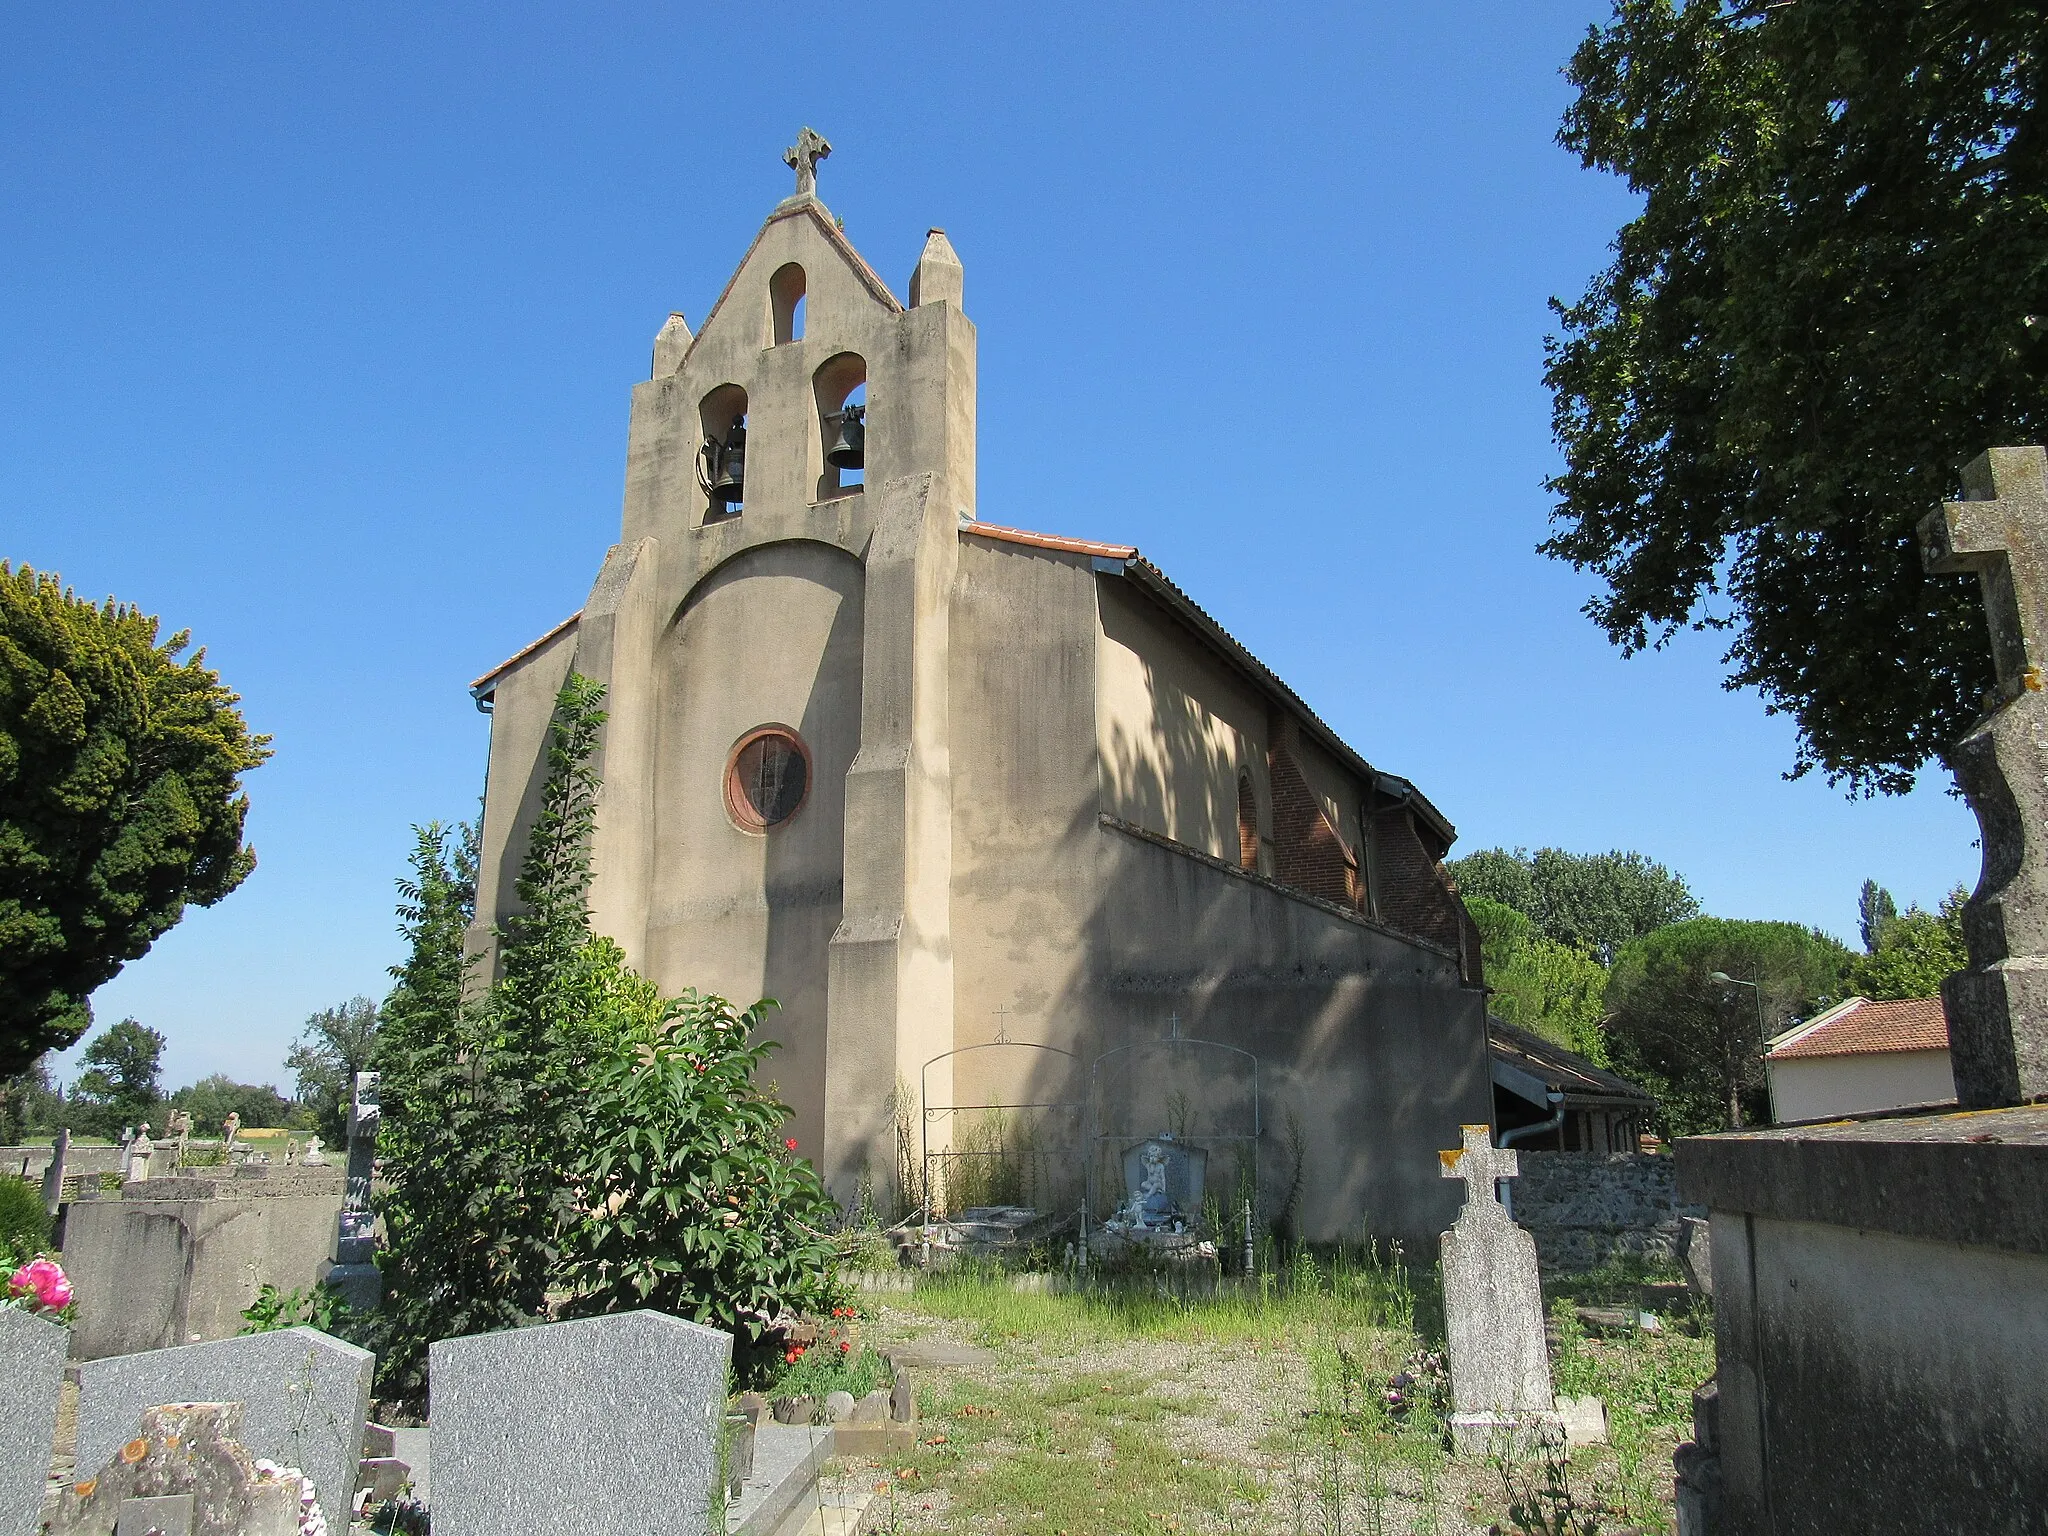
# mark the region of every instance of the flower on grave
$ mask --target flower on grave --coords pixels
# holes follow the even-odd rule
[[[50,1258],[42,1257],[22,1265],[8,1279],[8,1302],[16,1307],[32,1311],[59,1312],[73,1300],[72,1286],[60,1265]]]
[[[842,1355],[850,1353],[852,1347],[849,1341],[842,1340],[839,1344],[839,1349]]]

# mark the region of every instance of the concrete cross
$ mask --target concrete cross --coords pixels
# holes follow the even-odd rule
[[[1462,1145],[1459,1149],[1440,1151],[1441,1177],[1464,1179],[1467,1184],[1466,1202],[1468,1207],[1477,1203],[1483,1190],[1487,1204],[1498,1206],[1497,1181],[1518,1177],[1518,1157],[1514,1151],[1493,1147],[1490,1126],[1485,1124],[1466,1124],[1461,1126]]]
[[[816,196],[816,162],[830,156],[831,146],[824,138],[806,125],[801,131],[797,143],[785,150],[784,162],[796,171],[796,197]]]
[[[1965,500],[1943,504],[1923,517],[1917,529],[1925,565],[1930,573],[1977,572],[1989,621],[1999,691],[2004,701],[2044,688],[2043,662],[2048,660],[2048,483],[2048,450],[2035,446],[1991,449],[1963,468]]]

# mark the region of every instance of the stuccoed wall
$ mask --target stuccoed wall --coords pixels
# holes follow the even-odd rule
[[[315,1286],[331,1266],[344,1183],[342,1168],[307,1170],[254,1170],[241,1177],[203,1178],[195,1175],[127,1184],[122,1198],[75,1203],[68,1210],[62,1259],[78,1300],[72,1347],[75,1359],[88,1360],[234,1336],[242,1326],[241,1315],[266,1282],[286,1291]]]
[[[1514,1217],[1535,1239],[1541,1265],[1545,1270],[1573,1273],[1595,1268],[1614,1256],[1629,1255],[1669,1261],[1676,1253],[1683,1217],[1705,1217],[1705,1207],[1683,1203],[1678,1193],[1675,1159],[1660,1154],[1518,1151],[1520,1175],[1511,1185]]]

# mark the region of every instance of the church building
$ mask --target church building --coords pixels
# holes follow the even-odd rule
[[[1314,1240],[1370,1232],[1432,1246],[1459,1200],[1435,1155],[1492,1112],[1478,937],[1441,865],[1455,830],[1413,783],[1373,766],[1149,560],[1042,491],[984,521],[976,502],[976,330],[963,309],[963,267],[942,230],[932,230],[902,298],[856,252],[816,193],[816,163],[830,148],[808,129],[787,157],[798,175],[696,332],[671,314],[631,400],[621,538],[606,554],[584,607],[472,685],[492,724],[475,948],[506,915],[542,780],[554,697],[573,668],[607,687],[591,905],[594,922],[660,988],[778,999],[769,1072],[793,1113],[790,1132],[842,1202],[919,1188],[996,1189],[978,1158],[1022,1160],[1034,1180],[1022,1204],[1113,1212],[1132,1138],[1167,1137],[1207,1155],[1209,1201]]]

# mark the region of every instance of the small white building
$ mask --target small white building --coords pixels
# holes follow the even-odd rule
[[[1955,1098],[1945,1012],[1940,998],[1882,1001],[1852,997],[1774,1039],[1766,1059],[1775,1121],[1783,1124],[1950,1102]]]

